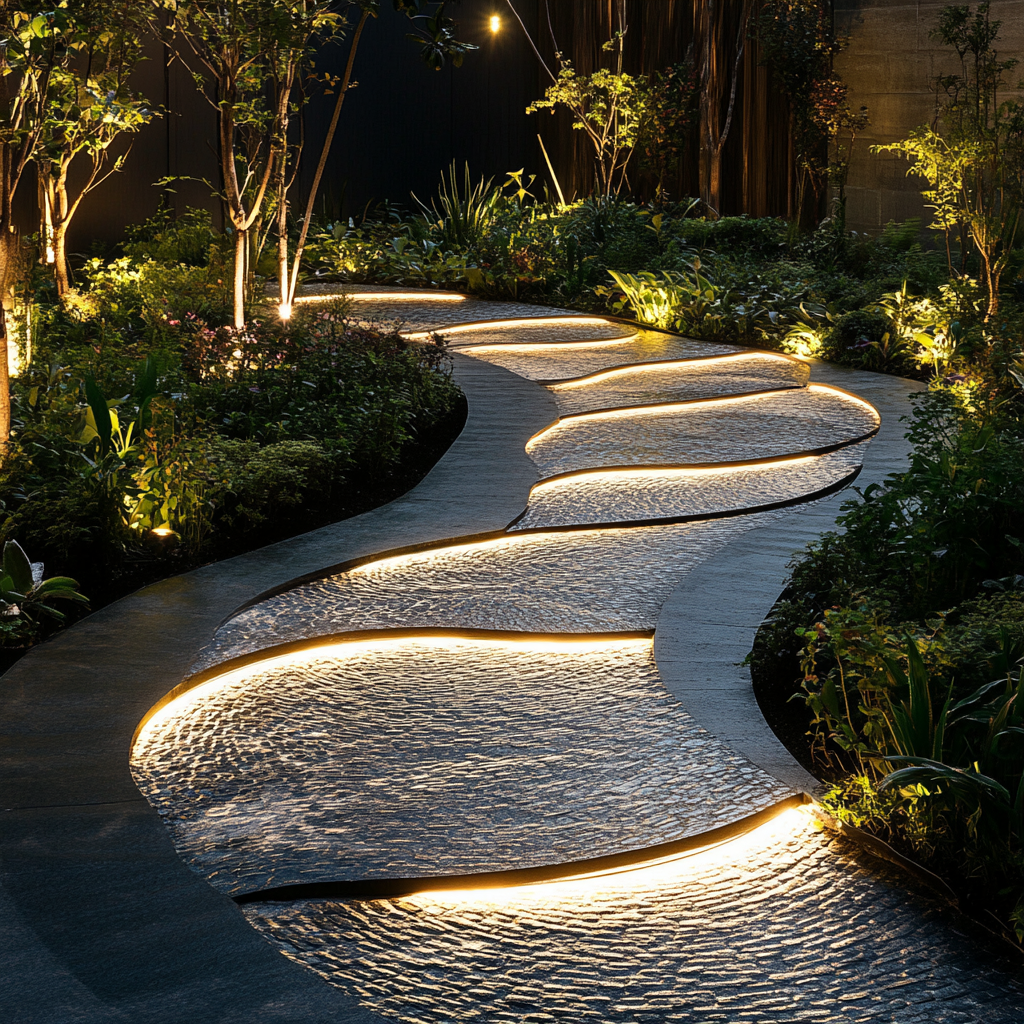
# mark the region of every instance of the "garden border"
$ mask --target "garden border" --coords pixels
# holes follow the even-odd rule
[[[655,658],[663,684],[704,728],[779,780],[812,796],[821,796],[822,784],[800,765],[770,729],[756,701],[749,668],[742,663],[753,646],[756,633],[785,588],[789,574],[787,566],[794,554],[832,528],[848,495],[840,491],[829,498],[791,512],[775,523],[739,536],[688,574],[662,607],[655,633]],[[926,389],[920,382],[813,360],[810,384],[824,384],[846,390],[873,404],[882,421],[866,452],[857,484],[861,489],[907,467],[910,448],[899,420],[911,411],[910,393]]]

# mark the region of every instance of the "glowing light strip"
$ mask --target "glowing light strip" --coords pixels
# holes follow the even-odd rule
[[[875,418],[877,422],[881,423],[881,417],[877,410],[871,403],[856,395],[843,389],[830,385],[819,383],[812,383],[807,386],[808,391],[827,393],[840,398],[860,405],[869,411]]]
[[[460,302],[467,301],[468,296],[462,293],[424,292],[354,292],[348,294],[348,298],[357,301],[419,301]]]
[[[635,468],[611,470],[584,470],[579,473],[539,482],[531,490],[531,495],[563,486],[571,486],[583,479],[597,479],[607,481],[647,476],[653,478],[671,478],[698,475],[716,475],[771,469],[777,466],[787,466],[815,461],[826,456],[807,455],[769,462],[725,467],[687,467],[652,469],[639,466]]]
[[[811,813],[806,807],[790,807],[782,810],[770,820],[741,835],[679,854],[617,868],[550,881],[511,886],[421,891],[396,900],[416,902],[417,906],[474,903],[506,904],[515,901],[546,901],[588,895],[611,888],[637,889],[678,878],[684,869],[700,870],[709,867],[708,860],[742,863],[754,851],[782,839],[793,838],[809,828]]]
[[[651,646],[652,639],[607,638],[596,640],[582,633],[579,639],[562,637],[552,640],[506,638],[463,637],[448,635],[404,637],[332,642],[270,657],[264,660],[226,671],[187,690],[157,709],[138,731],[135,741],[136,746],[148,732],[161,726],[190,706],[221,689],[244,681],[254,675],[326,657],[342,657],[357,656],[382,647],[405,644],[438,648],[465,646],[522,650],[527,649],[538,653],[585,652],[619,648],[624,645]]]
[[[634,334],[629,336],[607,339],[537,343],[517,343],[513,342],[484,345],[469,345],[461,347],[459,351],[472,355],[483,353],[502,352],[530,352],[571,349],[594,348],[620,345],[633,342],[638,335]]]
[[[743,395],[732,395],[701,400],[638,406],[573,414],[562,417],[555,423],[537,433],[527,442],[526,450],[550,433],[569,426],[580,421],[590,421],[642,416],[671,415],[692,410],[775,397],[795,391],[801,391],[805,389],[794,388],[773,391],[766,393],[755,393]]]
[[[296,296],[294,303],[307,303],[337,299],[344,299],[358,301],[441,301],[445,302],[466,301],[469,296],[459,293],[431,292],[338,292],[314,295]]]
[[[436,329],[414,333],[401,332],[408,340],[422,340],[435,333],[451,334],[490,330],[498,328],[531,326],[538,325],[585,326],[590,325],[617,326],[610,321],[596,317],[551,317],[519,318],[504,320],[484,321],[476,323],[450,326],[442,325]]]
[[[745,353],[741,352],[727,355],[697,358],[640,363],[607,369],[588,376],[548,385],[550,390],[565,390],[586,386],[616,377],[634,373],[673,369],[683,369],[755,359],[766,359],[776,362],[788,363],[790,361],[769,353]]]
[[[673,415],[693,410],[742,402],[769,399],[812,391],[826,393],[862,406],[869,411],[878,423],[880,419],[878,412],[870,403],[838,388],[822,384],[812,384],[804,388],[783,388],[765,392],[719,397],[694,401],[637,406],[572,414],[560,418],[557,422],[535,434],[526,444],[527,452],[544,437],[557,430],[568,427],[577,422],[655,415]]]

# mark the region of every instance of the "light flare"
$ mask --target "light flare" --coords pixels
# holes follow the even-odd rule
[[[821,456],[805,455],[753,464],[715,467],[677,467],[655,468],[640,466],[633,468],[610,470],[589,470],[540,482],[532,488],[531,495],[565,486],[571,486],[582,479],[600,481],[622,480],[640,477],[663,478],[675,478],[693,476],[709,476],[770,469],[779,466],[790,466],[813,461]]]
[[[281,320],[288,321],[291,317],[293,308],[291,303],[283,302],[278,305],[278,314]]]
[[[511,886],[422,891],[399,898],[395,902],[410,903],[422,908],[467,904],[506,906],[511,904],[562,901],[577,903],[599,893],[614,890],[641,890],[704,871],[712,866],[742,871],[751,854],[782,840],[797,838],[811,829],[814,819],[810,807],[785,807],[768,821],[741,835],[682,853],[607,870],[572,876],[558,880]]]
[[[358,656],[384,647],[406,644],[437,649],[465,646],[522,650],[527,649],[536,653],[589,652],[614,649],[631,645],[651,647],[652,638],[594,638],[581,633],[580,637],[559,637],[544,641],[531,636],[520,639],[513,637],[480,637],[439,634],[356,640],[339,640],[274,656],[227,671],[176,694],[172,692],[164,702],[156,704],[138,726],[132,748],[138,746],[149,733],[158,729],[190,707],[221,689],[244,682],[255,675],[327,657],[340,658]]]
[[[612,368],[576,379],[549,385],[550,390],[567,390],[587,386],[617,377],[635,373],[674,369],[685,369],[755,359],[765,359],[777,362],[788,362],[790,361],[769,353],[740,353],[698,358],[640,363]]]

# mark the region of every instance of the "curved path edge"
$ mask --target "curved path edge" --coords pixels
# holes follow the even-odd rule
[[[752,649],[756,633],[788,583],[790,560],[834,525],[842,506],[852,495],[845,489],[813,505],[794,510],[775,523],[744,533],[689,573],[663,605],[655,633],[655,658],[663,684],[704,728],[777,779],[812,796],[821,794],[822,784],[797,762],[768,726],[754,696],[749,668],[741,664]],[[911,411],[910,393],[925,389],[920,382],[813,361],[811,382],[841,387],[872,403],[881,417],[880,429],[866,451],[857,485],[861,489],[907,467],[910,448],[901,419]]]
[[[499,367],[455,354],[456,380],[468,397],[468,419],[462,434],[424,480],[405,496],[363,515],[155,584],[95,613],[64,633],[33,650],[2,678],[0,696],[0,1006],[18,1024],[73,1022],[328,1022],[363,1024],[382,1020],[304,968],[287,959],[250,927],[234,903],[211,887],[182,863],[158,814],[137,790],[129,770],[130,740],[146,712],[178,685],[227,612],[299,576],[398,544],[425,543],[504,528],[523,508],[539,474],[523,449],[528,437],[557,418],[555,402],[541,387]]]

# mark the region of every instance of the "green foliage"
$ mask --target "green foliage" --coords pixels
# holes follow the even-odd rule
[[[181,275],[197,281],[215,273],[223,248],[204,215],[192,214],[178,225],[160,217],[132,234],[126,257],[88,266],[90,290],[71,293],[60,305],[36,305],[37,331],[32,363],[13,385],[14,437],[0,476],[0,500],[6,510],[0,540],[15,537],[62,571],[85,581],[89,593],[102,602],[158,575],[361,511],[408,484],[412,458],[425,458],[460,406],[444,351],[433,345],[408,345],[395,334],[349,323],[345,299],[299,305],[286,325],[260,306],[244,332],[223,325],[231,308],[171,290]],[[3,631],[15,644],[41,635],[21,627]]]
[[[664,194],[664,182],[668,172],[677,168],[687,146],[696,118],[697,79],[692,62],[687,60],[658,71],[648,79],[644,111],[636,144],[639,150],[641,169],[649,171],[656,177],[655,201],[661,201]]]
[[[995,48],[1001,23],[990,19],[990,4],[985,1],[972,10],[968,4],[943,7],[934,36],[955,52],[960,64],[960,73],[940,76],[936,85],[947,96],[937,126],[925,125],[914,130],[907,139],[877,147],[873,151],[901,153],[913,161],[909,170],[929,183],[923,194],[934,212],[934,227],[944,232],[948,247],[950,233],[959,234],[964,253],[968,234],[978,254],[988,299],[988,318],[998,313],[1000,281],[1009,264],[1020,226],[1024,196],[1024,105],[1014,100],[1000,102],[999,93],[1007,84],[1006,75],[1016,66],[1016,60],[1001,60]]]
[[[840,316],[822,338],[822,354],[827,358],[837,362],[870,365],[872,369],[895,371],[906,368],[909,354],[905,345],[898,346],[896,342],[902,340],[900,335],[893,331],[890,320],[883,313],[868,309],[851,311]]]
[[[526,108],[527,113],[564,106],[574,115],[573,128],[585,132],[594,149],[595,163],[599,191],[606,196],[619,193],[624,185],[627,167],[643,130],[649,96],[646,79],[600,67],[588,76],[579,76],[568,60],[562,59],[555,82],[546,89],[544,98],[535,101]]]
[[[497,218],[497,210],[503,199],[501,190],[493,185],[493,178],[485,182],[482,177],[476,185],[472,183],[468,162],[464,166],[464,182],[460,192],[454,160],[449,168],[447,181],[443,175],[438,197],[428,206],[417,199],[425,218],[440,230],[442,242],[447,248],[468,247],[480,244],[491,230]]]
[[[806,197],[811,193],[818,199],[829,179],[837,187],[839,224],[844,216],[846,177],[856,136],[868,123],[866,107],[852,112],[847,101],[847,88],[833,70],[834,58],[842,48],[842,41],[835,35],[831,6],[819,0],[762,0],[755,27],[764,64],[790,103],[792,134],[798,173],[797,220],[803,215]]]
[[[4,545],[2,567],[0,574],[0,618],[7,619],[22,617],[30,621],[43,614],[61,622],[65,616],[62,612],[50,606],[50,602],[57,600],[67,600],[87,604],[87,598],[77,592],[78,582],[67,577],[52,577],[44,580],[42,563],[32,564],[23,549],[16,541],[8,540]]]

